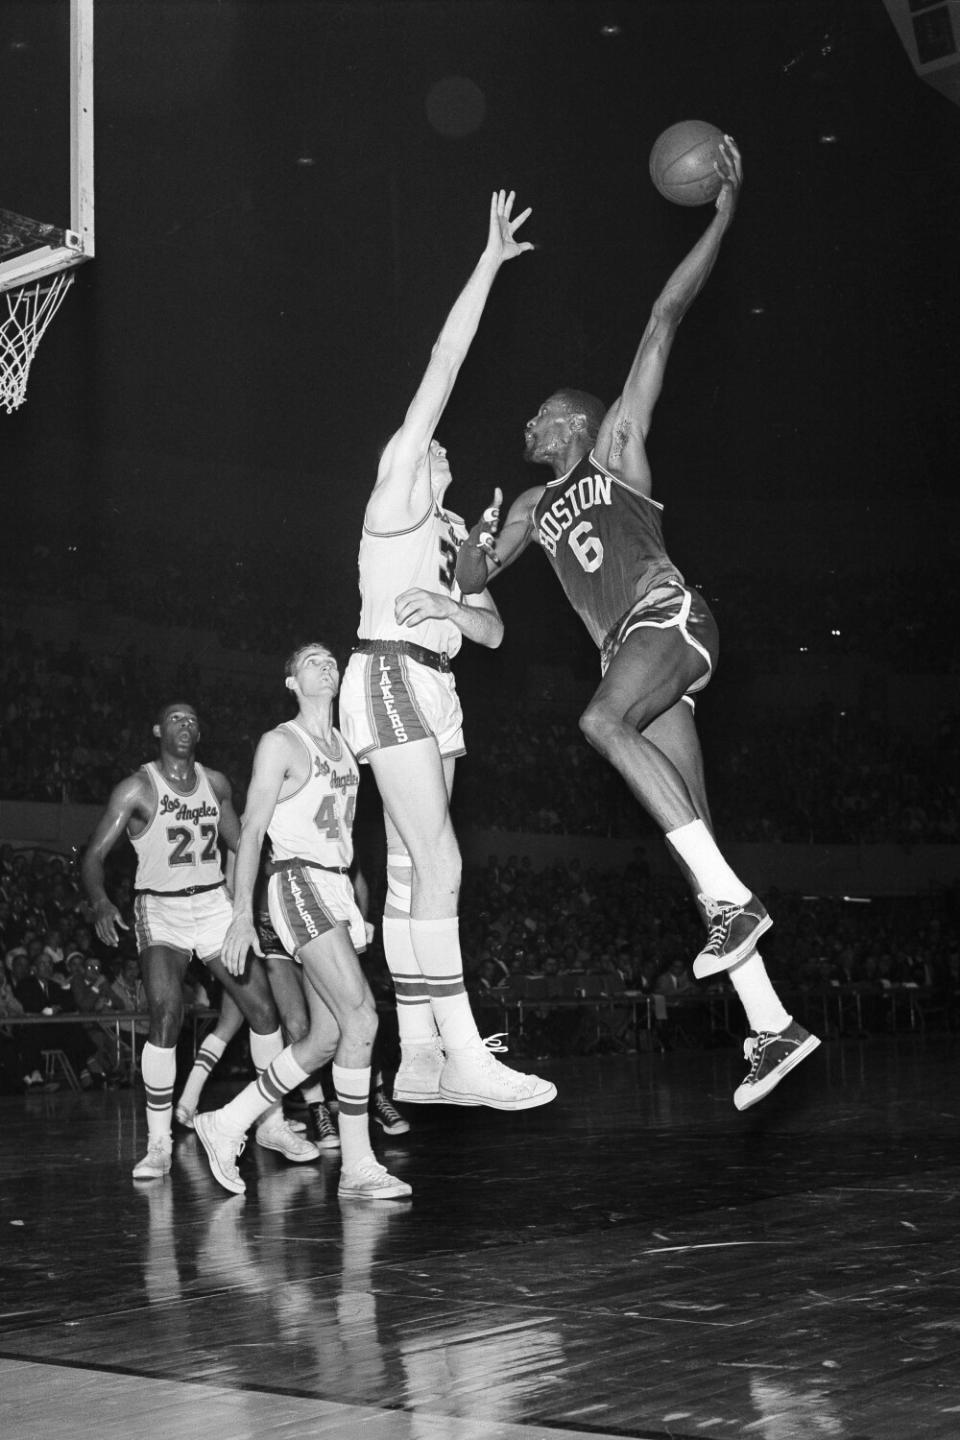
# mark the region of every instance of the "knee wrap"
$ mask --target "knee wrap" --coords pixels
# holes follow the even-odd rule
[[[392,912],[398,916],[409,916],[411,912],[412,892],[412,862],[407,854],[391,854],[387,858],[387,879],[386,912]]]

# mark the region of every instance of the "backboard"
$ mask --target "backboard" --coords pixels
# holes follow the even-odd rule
[[[31,204],[30,186],[21,183],[22,195],[16,196],[0,192],[0,291],[42,278],[93,257],[94,251],[93,0],[64,0],[69,19],[69,97],[52,86],[46,93],[30,94],[28,73],[17,101],[28,106],[38,119],[31,122],[36,129],[42,126],[44,110],[69,105],[69,195],[63,197],[58,214],[36,214]],[[11,52],[6,62],[10,67],[31,48],[56,42],[56,30],[20,32],[30,38],[18,40],[14,5],[5,16],[5,31]],[[36,74],[43,76],[43,57],[29,56]]]
[[[0,86],[5,95],[3,121],[7,156],[17,160],[4,165],[0,195],[0,403],[9,413],[23,403],[29,371],[38,343],[70,286],[73,268],[94,256],[93,0],[31,0],[32,7],[14,3],[5,7],[3,71]],[[62,138],[68,133],[68,152]],[[51,215],[40,204],[55,209]]]

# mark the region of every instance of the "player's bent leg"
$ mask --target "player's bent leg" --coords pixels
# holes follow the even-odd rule
[[[224,990],[221,997],[218,1019],[213,1029],[205,1035],[196,1055],[194,1062],[174,1109],[174,1119],[185,1128],[194,1129],[194,1118],[203,1089],[212,1071],[224,1053],[231,1040],[238,1034],[244,1023],[243,1015],[233,998]]]
[[[285,1158],[300,1163],[316,1159],[320,1152],[313,1143],[291,1129],[282,1112],[282,1097],[294,1085],[286,1083],[289,1078],[285,1070],[281,1082],[265,1078],[276,1060],[286,1052],[277,1009],[264,964],[258,957],[251,955],[241,978],[230,975],[217,957],[206,962],[243,1011],[250,1026],[250,1045],[251,1057],[264,1095],[269,1097],[269,1105],[260,1112],[255,1137],[258,1146],[280,1152]]]
[[[618,650],[580,723],[585,733],[626,779],[637,799],[658,823],[685,871],[692,875],[708,931],[707,943],[693,964],[698,979],[732,967],[745,958],[772,922],[760,902],[734,873],[717,846],[710,827],[699,745],[687,703],[680,698],[703,679],[707,664],[701,652],[686,642],[679,628],[640,627],[632,632]],[[642,732],[630,737],[634,725]]]
[[[287,1043],[292,1044],[304,1038],[310,1030],[310,1018],[298,964],[288,956],[268,955],[263,959],[268,982],[279,1016],[281,1026]]]

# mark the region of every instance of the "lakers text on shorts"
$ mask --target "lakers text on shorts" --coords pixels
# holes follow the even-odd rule
[[[441,673],[404,654],[382,653],[353,653],[348,662],[341,687],[339,712],[341,730],[358,760],[364,761],[371,751],[394,748],[433,736],[444,758],[465,755],[462,712],[452,672]]]
[[[641,628],[677,629],[683,640],[703,657],[707,669],[689,686],[684,698],[692,705],[692,695],[701,690],[709,683],[719,654],[719,636],[715,620],[705,600],[696,589],[673,583],[656,586],[638,601],[610,631],[601,650],[601,672],[605,674],[609,665],[627,638]]]
[[[367,947],[364,921],[357,905],[349,876],[290,861],[289,865],[284,864],[269,878],[267,894],[270,920],[283,951],[296,958],[303,947],[333,930],[339,924],[346,924],[355,950],[361,952]]]
[[[232,920],[232,907],[223,887],[191,895],[160,895],[143,893],[136,895],[134,903],[135,930],[138,949],[141,953],[150,947],[163,946],[189,954],[195,951],[200,961],[207,961],[219,955],[226,932]]]

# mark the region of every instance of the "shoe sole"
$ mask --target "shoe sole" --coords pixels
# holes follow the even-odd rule
[[[394,1098],[401,1103],[418,1103],[429,1104],[462,1103],[467,1104],[475,1102],[465,1101],[461,1102],[451,1101],[438,1090],[434,1092],[412,1092],[394,1089]]]
[[[403,1183],[402,1189],[398,1183],[397,1188],[382,1188],[372,1191],[361,1188],[354,1189],[349,1187],[345,1188],[341,1186],[338,1190],[338,1199],[353,1199],[371,1201],[384,1200],[382,1201],[409,1199],[412,1194],[412,1188]]]
[[[171,1172],[172,1164],[168,1162],[164,1168],[160,1170],[152,1169],[141,1169],[139,1165],[133,1169],[131,1173],[133,1179],[140,1180],[146,1180],[161,1179]]]
[[[211,1141],[205,1132],[204,1116],[196,1116],[194,1130],[206,1153],[212,1174],[219,1184],[228,1191],[234,1194],[245,1194],[246,1188],[245,1183],[241,1180],[233,1180],[222,1171]]]
[[[550,1084],[546,1091],[519,1099],[512,1099],[448,1090],[441,1088],[441,1096],[448,1103],[469,1106],[484,1106],[503,1111],[519,1111],[539,1107],[553,1101],[557,1094],[556,1086]]]
[[[769,915],[763,918],[741,945],[724,957],[711,957],[705,960],[699,955],[693,963],[694,978],[703,979],[732,969],[752,953],[760,936],[770,929],[774,923]]]
[[[298,1163],[307,1163],[318,1158],[319,1150],[314,1142],[306,1142],[312,1147],[313,1153],[305,1154],[290,1153],[282,1144],[273,1142],[269,1139],[261,1137],[255,1133],[254,1137],[257,1144],[262,1148],[274,1151],[282,1155],[291,1162]]]
[[[341,1143],[338,1137],[328,1137],[313,1142],[321,1152],[326,1151],[339,1151],[341,1148]]]
[[[820,1039],[813,1035],[808,1035],[807,1039],[786,1059],[763,1081],[749,1087],[748,1093],[738,1100],[739,1090],[734,1094],[734,1103],[738,1111],[744,1111],[765,1098],[793,1068],[820,1046]]]

